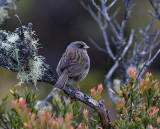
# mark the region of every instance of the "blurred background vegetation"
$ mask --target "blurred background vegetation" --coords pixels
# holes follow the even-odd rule
[[[110,110],[110,116],[112,121],[116,119],[115,107],[113,103],[108,96],[106,88],[104,84],[105,73],[106,74],[113,63],[111,59],[105,54],[100,52],[89,42],[88,37],[92,37],[100,46],[104,47],[104,43],[103,38],[99,29],[96,23],[92,18],[88,12],[82,7],[79,0],[19,0],[16,5],[18,9],[10,12],[10,18],[5,21],[0,28],[5,30],[14,31],[15,28],[19,26],[18,22],[14,15],[18,14],[21,20],[23,25],[27,25],[29,22],[33,22],[33,30],[35,30],[40,46],[39,53],[45,57],[47,62],[52,66],[54,71],[62,54],[65,50],[67,45],[71,42],[81,40],[87,43],[91,47],[88,51],[91,61],[91,68],[89,73],[87,77],[80,84],[80,90],[85,93],[88,94],[93,87],[101,83],[104,85],[103,98],[105,102],[107,109]],[[151,18],[147,11],[152,9],[148,1],[142,0],[136,0],[136,4],[131,13],[129,18],[125,32],[126,32],[126,40],[130,33],[131,28],[134,28],[137,35],[140,28],[144,29],[149,22]],[[9,92],[18,82],[16,76],[17,74],[5,69],[0,66],[0,98],[10,94]],[[45,83],[38,83],[37,86],[39,90],[38,92],[33,85],[29,84],[24,85],[21,87],[17,87],[17,90],[21,91],[24,87],[28,87],[28,89],[33,90],[38,93],[38,99],[44,99],[51,90],[52,90],[53,86]],[[159,75],[159,71],[160,60],[157,58],[148,71],[153,73],[154,78],[160,79]],[[117,2],[117,3],[111,11],[112,14],[112,11],[119,6],[121,10],[118,15],[116,19],[122,20],[123,11],[122,0]],[[160,24],[157,20],[154,24],[154,28],[160,29]],[[116,79],[119,75],[114,75]],[[141,38],[139,35],[139,41]]]

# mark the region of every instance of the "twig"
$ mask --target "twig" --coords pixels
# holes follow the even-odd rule
[[[93,11],[90,6],[87,6],[81,1],[82,6],[87,10],[98,24],[100,28],[103,35],[104,41],[105,41],[106,49],[107,50],[104,50],[97,45],[94,41],[90,39],[91,42],[97,49],[106,53],[107,51],[107,53],[115,62],[116,58],[113,53],[110,47],[109,40],[108,42],[108,37],[106,33],[106,30],[107,24],[103,25],[102,21],[101,20],[101,14],[102,13],[98,12],[97,11],[98,15],[97,17]]]
[[[100,51],[105,53],[108,54],[107,50],[104,49],[99,46],[93,39],[89,38],[90,41],[95,47],[96,48]]]
[[[120,10],[120,8],[117,8],[113,15],[109,17],[111,18],[111,20],[115,18],[118,14]]]
[[[1,113],[0,114],[0,118],[4,125],[5,125],[6,129],[10,129],[9,128],[3,117]]]
[[[118,65],[118,60],[111,68],[105,77],[105,81],[104,81],[107,87],[108,91],[108,93],[110,97],[113,101],[115,104],[116,102],[116,100],[113,94],[110,90],[111,88],[112,82],[111,78],[116,69],[117,69]]]
[[[160,5],[159,7],[160,2],[157,0],[155,4],[154,4],[153,0],[149,0],[149,1],[152,6],[154,10],[154,13],[150,12],[149,13],[156,18],[160,20],[160,15],[159,11]]]
[[[98,24],[100,28],[103,35],[104,41],[105,41],[106,49],[106,50],[100,47],[90,38],[89,39],[94,46],[99,50],[106,53],[107,53],[115,62],[116,58],[113,53],[110,47],[109,40],[108,42],[108,37],[106,33],[106,30],[107,24],[103,25],[103,24],[101,20],[101,14],[102,13],[98,12],[97,11],[98,15],[97,17],[89,5],[87,6],[85,5],[83,1],[81,1],[81,5],[87,10]]]
[[[122,53],[121,57],[124,57],[127,51],[132,44],[133,42],[134,30],[132,28],[130,36],[128,43],[124,49]]]
[[[23,38],[24,36],[22,23],[18,15],[16,13],[15,16],[18,20],[20,25],[21,30],[20,37]]]
[[[55,92],[57,88],[53,88],[52,90],[42,102],[41,101],[40,108],[43,108],[44,104],[46,103],[48,99],[52,97],[54,92]]]
[[[112,6],[116,4],[115,3],[118,1],[116,0],[114,0],[106,9],[107,12],[110,8],[114,7]]]
[[[151,53],[153,49],[151,49],[148,60],[144,65],[137,77],[136,79],[135,86],[137,84],[144,73],[148,67],[156,58],[160,52],[160,49],[157,51],[155,55],[151,58]]]

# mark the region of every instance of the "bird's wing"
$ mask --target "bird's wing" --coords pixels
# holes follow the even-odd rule
[[[83,72],[83,70],[88,69],[90,65],[88,61],[89,61],[88,57],[82,53],[79,52],[73,49],[67,49],[63,55],[59,62],[56,70],[59,75],[61,75],[61,74],[66,67],[68,69],[68,73],[73,76],[76,76]]]
[[[69,74],[70,78],[72,76],[77,76],[79,75],[88,69],[89,69],[90,65],[88,54],[87,56],[86,54],[79,51],[73,50],[75,51],[70,52],[68,58],[69,56],[69,62],[70,60],[68,67],[67,67]],[[88,74],[88,71],[87,72]]]
[[[75,62],[77,63],[73,63],[68,67],[69,75],[70,77],[74,76],[72,77],[77,76],[85,72],[85,70],[88,74],[89,64],[86,62]]]
[[[60,77],[59,77],[57,82],[56,83],[54,87],[62,89],[64,88],[66,83],[67,83],[68,79],[68,70],[66,68],[62,73]]]
[[[57,66],[57,69],[56,70],[59,76],[60,76],[62,72],[63,72],[66,67],[67,69],[67,67],[69,63],[67,59],[66,59],[64,55],[66,54],[64,53]]]
[[[74,55],[75,51],[72,49],[66,49],[65,54],[64,52],[57,66],[57,69],[56,70],[59,76],[61,75],[61,74],[64,70],[65,69],[69,67],[70,63],[74,60],[75,56],[74,57],[75,53]]]

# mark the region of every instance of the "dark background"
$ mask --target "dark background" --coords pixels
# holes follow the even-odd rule
[[[59,60],[62,54],[65,50],[68,44],[74,41],[80,40],[85,42],[91,47],[88,51],[91,61],[91,68],[89,73],[87,77],[80,83],[80,87],[81,91],[85,93],[89,93],[90,89],[99,84],[104,82],[104,78],[109,69],[113,63],[111,59],[105,54],[99,51],[89,42],[88,38],[90,37],[94,39],[100,46],[104,47],[104,43],[102,35],[96,23],[87,11],[83,8],[78,0],[18,0],[20,1],[16,4],[17,8],[15,11],[10,11],[10,19],[8,19],[2,24],[1,29],[12,31],[20,25],[14,15],[17,13],[22,21],[22,24],[27,26],[29,22],[33,22],[33,30],[35,30],[40,46],[39,53],[44,56],[46,60],[55,70]],[[130,15],[125,32],[126,36],[126,39],[128,39],[130,32],[131,28],[135,28],[135,33],[138,33],[140,26],[143,30],[149,22],[151,17],[147,12],[148,10],[152,10],[152,7],[150,6],[148,1],[142,0],[136,0],[136,5],[131,12]],[[0,98],[5,96],[9,94],[9,90],[13,88],[19,82],[16,78],[16,74],[10,71],[0,67]],[[52,86],[48,84],[44,83],[38,83],[39,92],[38,90],[37,92],[33,85],[28,84],[16,89],[20,91],[25,87],[29,89],[35,90],[38,94],[38,99],[44,99],[48,93],[52,90]],[[116,119],[115,113],[115,109],[114,105],[107,95],[107,90],[104,84],[103,98],[105,99],[106,107],[111,111],[110,115],[112,121]],[[156,78],[159,79],[158,71],[160,62],[159,61],[159,56],[157,58],[148,71],[151,71]],[[122,0],[119,0],[110,12],[112,14],[118,6],[122,9],[121,10],[116,18],[120,21],[122,19],[123,11]],[[160,25],[160,21],[154,21],[154,28],[159,29]],[[115,74],[115,78],[119,77],[116,74]],[[139,40],[142,38],[138,35]]]

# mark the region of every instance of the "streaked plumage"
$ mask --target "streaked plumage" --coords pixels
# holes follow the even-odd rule
[[[67,82],[72,83],[77,82],[77,83],[82,80],[87,76],[90,66],[90,61],[89,57],[87,53],[87,49],[89,48],[84,42],[80,41],[75,41],[77,42],[74,42],[69,45],[68,46],[65,52],[62,56],[62,57],[59,62],[56,70],[59,76],[59,78],[56,84],[57,87],[61,87],[62,89],[66,83]]]

